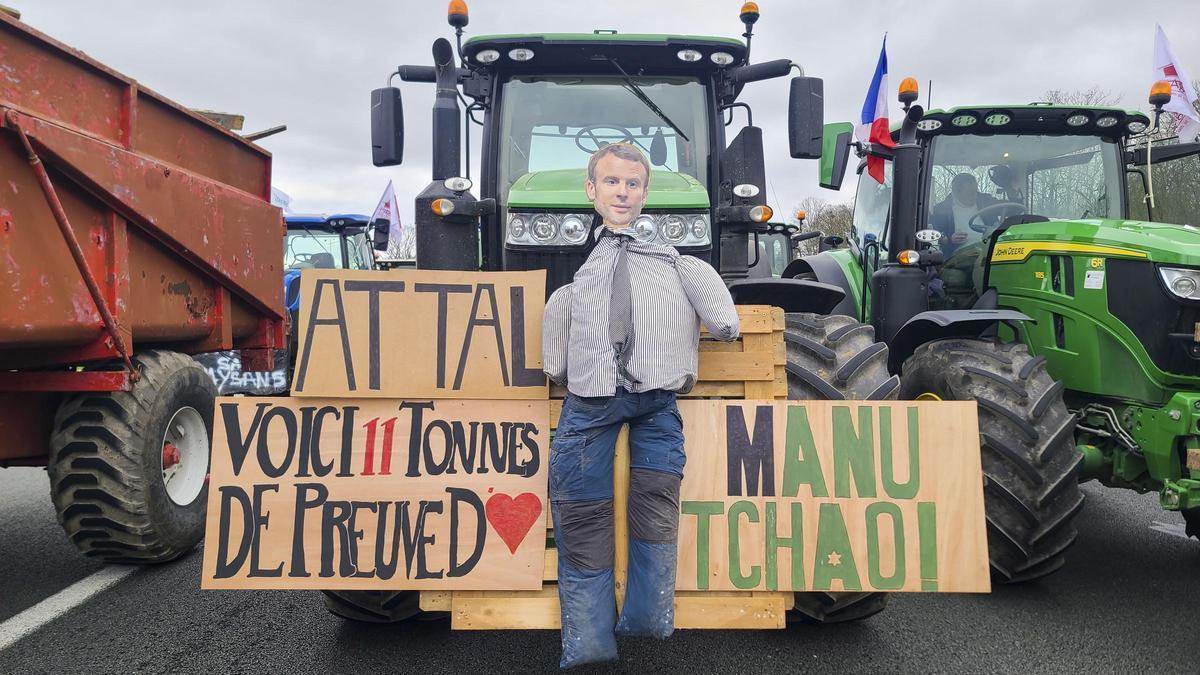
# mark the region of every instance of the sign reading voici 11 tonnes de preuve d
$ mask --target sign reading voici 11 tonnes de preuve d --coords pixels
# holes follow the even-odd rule
[[[456,273],[417,271],[384,274],[324,270],[305,273],[298,376],[305,379],[303,398],[219,398],[216,412],[203,587],[240,588],[526,590],[543,586],[551,404],[540,368],[543,273]],[[682,493],[678,588],[688,590],[797,590],[988,591],[988,567],[975,410],[972,403],[899,402],[881,403],[681,400],[688,456]]]

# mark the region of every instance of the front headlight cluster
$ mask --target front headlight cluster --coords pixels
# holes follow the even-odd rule
[[[506,244],[540,246],[575,246],[586,242],[593,219],[593,213],[510,213],[507,220],[506,233]],[[711,243],[710,225],[708,213],[659,213],[641,215],[632,223],[633,234],[639,241],[684,247],[705,246]]]
[[[1161,277],[1172,294],[1182,299],[1191,300],[1200,300],[1200,270],[1164,267],[1159,270]]]

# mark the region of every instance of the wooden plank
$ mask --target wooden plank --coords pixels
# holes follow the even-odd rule
[[[452,610],[452,591],[421,591],[420,596],[419,605],[421,610],[427,612],[448,612]]]
[[[749,381],[749,378],[741,378],[746,380],[745,387],[745,398],[750,399],[773,399],[775,395],[774,368],[777,355],[774,349],[774,344],[778,337],[777,333],[766,333],[764,334],[750,334],[743,336],[742,342],[745,352],[760,353],[764,355],[770,355],[769,362],[772,366],[770,377],[763,381]]]
[[[556,548],[552,547],[548,547],[545,552],[544,572],[543,577],[544,581],[557,581],[557,571],[558,557]]]
[[[785,314],[782,308],[776,307],[772,307],[771,312],[772,326],[775,331],[784,331],[786,326],[785,318]]]
[[[1187,454],[1186,466],[1191,471],[1200,471],[1200,449],[1188,449]]]
[[[552,430],[557,428],[561,414],[563,403],[561,400],[550,400],[550,427]]]
[[[774,354],[769,352],[724,353],[716,352],[706,353],[706,357],[699,362],[699,380],[704,381],[739,381],[760,380],[769,381],[774,379]]]
[[[712,340],[701,340],[698,345],[699,357],[701,360],[706,359],[706,352],[742,352],[743,350],[741,341],[727,342]]]
[[[537,591],[514,592],[472,591],[455,592],[452,597],[451,626],[452,630],[556,629],[560,628],[558,593],[556,585],[548,585]]]
[[[793,594],[784,592],[736,593],[698,592],[678,592],[675,601],[675,628],[680,629],[783,629],[786,625],[786,610],[795,603]]]
[[[740,381],[728,382],[711,382],[699,381],[689,393],[682,396],[685,398],[705,398],[709,397],[730,398],[744,398],[744,383]]]

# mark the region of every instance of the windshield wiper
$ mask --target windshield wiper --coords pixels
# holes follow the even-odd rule
[[[685,141],[691,142],[688,137],[644,92],[630,77],[614,58],[609,57],[608,59],[620,73],[629,91],[633,94],[644,104],[662,120],[666,123]]]

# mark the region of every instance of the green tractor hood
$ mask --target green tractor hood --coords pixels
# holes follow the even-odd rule
[[[592,205],[583,189],[587,173],[586,168],[542,171],[527,173],[512,184],[504,204],[509,209],[575,209],[591,211]],[[668,171],[652,171],[650,182],[650,190],[645,209],[708,210],[710,203],[709,196],[705,186],[690,175]]]
[[[1000,237],[996,250],[992,258],[993,262],[1018,261],[1036,252],[1073,253],[1103,257],[1120,257],[1188,267],[1200,267],[1200,229],[1191,226],[1116,219],[1095,219],[1074,221],[1053,221],[1023,224],[1014,227]]]

